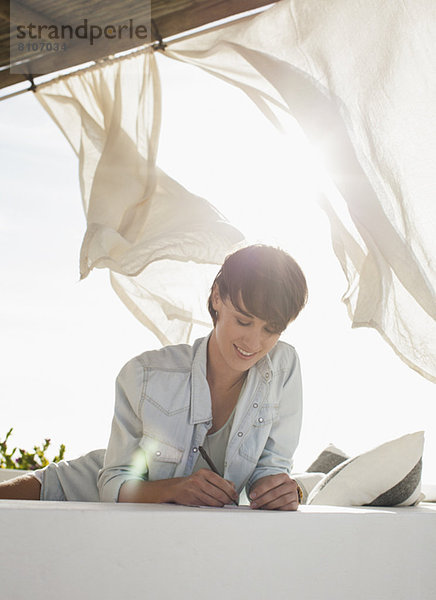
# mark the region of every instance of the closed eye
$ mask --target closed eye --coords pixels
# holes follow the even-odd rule
[[[276,326],[272,325],[269,327],[265,326],[264,329],[268,334],[273,335],[281,334],[283,330],[278,327],[274,327]]]
[[[236,320],[239,325],[244,327],[250,325],[250,322],[244,322],[237,318]]]

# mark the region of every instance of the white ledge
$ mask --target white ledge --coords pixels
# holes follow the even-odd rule
[[[8,600],[135,600],[145,598],[152,600],[220,600],[224,599],[277,600],[296,598],[303,600],[434,600],[436,596],[436,505],[426,504],[409,508],[352,508],[324,506],[302,506],[298,512],[257,511],[234,508],[219,509],[158,505],[5,501],[0,501],[0,532],[1,597]]]

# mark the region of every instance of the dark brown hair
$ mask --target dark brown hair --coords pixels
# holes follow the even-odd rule
[[[229,298],[233,306],[240,312],[249,316],[254,316],[268,323],[273,330],[278,333],[284,330],[290,321],[294,320],[307,302],[308,294],[306,281],[302,270],[293,258],[283,250],[273,247],[259,244],[243,248],[228,256],[225,260],[213,283],[208,301],[208,309],[215,326],[217,315],[212,304],[212,293],[215,285],[217,285],[220,296],[223,301]],[[242,300],[245,311],[241,305]]]

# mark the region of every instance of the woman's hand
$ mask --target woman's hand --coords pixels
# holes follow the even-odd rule
[[[128,480],[121,486],[118,499],[119,502],[147,503],[174,503],[191,506],[200,506],[198,505],[221,507],[239,499],[234,484],[207,469],[201,469],[195,473],[187,477],[150,481]]]
[[[257,480],[250,489],[249,497],[251,504],[251,508],[258,509],[293,510],[297,510],[299,502],[298,487],[296,481],[292,479],[285,473],[282,473],[263,477]]]
[[[187,477],[173,479],[173,484],[171,494],[171,501],[180,504],[192,506],[198,505],[220,507],[238,500],[238,496],[234,484],[211,471],[207,469],[200,469],[195,473]]]

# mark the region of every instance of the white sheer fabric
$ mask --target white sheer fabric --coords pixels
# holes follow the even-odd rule
[[[428,379],[436,381],[435,206],[432,198],[435,187],[436,128],[435,41],[436,5],[433,0],[366,0],[312,0],[308,2],[283,0],[260,15],[171,45],[164,53],[173,58],[192,63],[241,88],[274,124],[280,125],[280,108],[295,116],[314,146],[321,150],[337,190],[326,192],[322,203],[331,221],[333,248],[350,283],[344,297],[354,327],[375,327],[404,361]],[[201,264],[220,262],[231,244],[241,238],[208,203],[193,196],[154,167],[160,120],[159,82],[153,57],[145,53],[40,87],[37,96],[64,132],[79,157],[82,191],[88,226],[80,257],[82,278],[95,266],[110,268],[114,288],[130,309],[166,343],[187,339],[195,325],[201,326],[208,319],[193,293],[192,276],[205,288]]]
[[[153,52],[149,51],[65,77],[39,87],[37,97],[61,129],[79,158],[79,174],[84,208],[87,219],[87,229],[81,249],[80,270],[82,279],[95,267],[110,269],[112,285],[120,297],[137,318],[152,330],[163,344],[183,342],[210,329],[210,319],[206,307],[208,288],[225,256],[242,235],[207,201],[192,194],[155,166],[159,137],[161,104],[159,77]]]
[[[197,65],[241,88],[273,123],[280,124],[279,106],[296,118],[315,147],[321,150],[337,190],[326,192],[322,204],[330,219],[333,245],[349,283],[344,298],[354,327],[367,326],[376,328],[404,361],[428,379],[436,381],[436,234],[436,206],[433,199],[436,182],[436,84],[436,4],[431,0],[377,1],[312,0],[308,2],[283,0],[260,15],[172,45],[165,51],[168,56]]]

